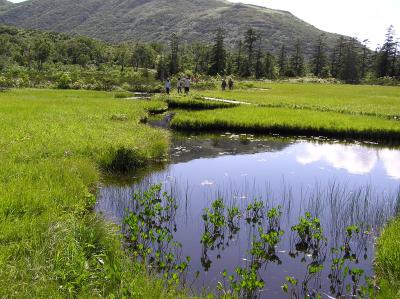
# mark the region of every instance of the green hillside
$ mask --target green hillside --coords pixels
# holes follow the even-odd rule
[[[79,34],[114,42],[134,40],[143,41],[157,41],[164,42],[168,41],[172,33],[177,33],[181,40],[189,42],[211,41],[218,27],[225,28],[228,36],[227,41],[232,44],[242,37],[245,30],[251,26],[261,33],[266,50],[276,52],[283,43],[292,48],[296,39],[300,39],[304,42],[305,54],[310,54],[317,39],[322,31],[303,21],[288,12],[264,8],[251,5],[237,4],[221,0],[75,0],[29,0],[12,6],[0,15],[0,22],[16,26]],[[327,45],[332,46],[338,35],[327,33]]]

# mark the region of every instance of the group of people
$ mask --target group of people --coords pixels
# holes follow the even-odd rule
[[[187,78],[178,78],[177,87],[178,94],[182,94],[182,88],[184,88],[184,91],[186,95],[188,95],[190,91],[190,87],[191,81],[190,76],[185,77]],[[169,94],[170,94],[171,90],[171,82],[170,78],[167,78],[165,86],[166,93]]]
[[[187,78],[178,78],[177,85],[177,90],[178,94],[182,94],[183,92],[183,88],[186,95],[188,95],[190,91],[191,80],[190,76],[185,77]],[[229,90],[233,90],[234,86],[234,82],[232,78],[229,78],[228,81],[224,77],[222,80],[221,87],[224,92],[228,86]],[[170,78],[167,78],[165,85],[165,90],[168,95],[170,94],[172,86]]]
[[[229,78],[228,83],[226,79],[227,78],[223,78],[221,85],[222,90],[225,91],[228,85],[229,90],[233,90],[234,86],[234,82],[232,78]]]

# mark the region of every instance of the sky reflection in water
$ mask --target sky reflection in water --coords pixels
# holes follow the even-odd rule
[[[320,218],[329,241],[328,248],[340,245],[342,240],[344,227],[354,224],[360,225],[365,230],[377,231],[396,211],[400,181],[400,151],[375,146],[369,147],[358,144],[348,144],[305,141],[275,138],[259,140],[253,137],[224,134],[223,136],[189,137],[176,136],[171,154],[172,160],[166,168],[149,174],[138,181],[120,185],[106,184],[101,188],[96,209],[107,218],[120,223],[127,210],[132,208],[131,198],[135,191],[146,189],[150,184],[160,183],[178,199],[179,206],[176,220],[179,228],[174,237],[183,244],[182,256],[190,255],[192,259],[191,266],[192,272],[203,269],[200,259],[202,248],[200,241],[204,228],[201,217],[204,208],[209,207],[212,201],[219,197],[223,198],[228,206],[235,204],[243,209],[255,198],[264,200],[267,207],[283,206],[283,213],[281,225],[286,234],[277,248],[280,253],[281,265],[269,265],[262,274],[266,287],[261,297],[280,298],[288,298],[280,289],[286,275],[293,275],[301,281],[305,274],[306,268],[303,263],[288,256],[291,246],[290,228],[297,223],[300,216],[307,211]],[[239,233],[222,252],[209,252],[209,258],[213,261],[208,273],[202,273],[193,286],[198,289],[208,287],[211,291],[221,279],[221,272],[226,269],[233,274],[236,266],[246,266],[246,253],[250,246],[254,229],[243,225]],[[373,274],[372,264],[374,235],[365,235],[354,244],[364,258],[360,258],[358,267],[362,267],[369,276]],[[328,272],[324,270],[325,279],[313,283],[329,294],[329,283],[326,278]]]

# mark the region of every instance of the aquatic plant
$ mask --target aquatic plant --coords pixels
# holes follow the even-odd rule
[[[179,252],[182,245],[174,240],[173,234],[177,229],[175,221],[175,214],[178,207],[174,198],[167,193],[161,191],[162,185],[154,185],[143,192],[135,192],[133,199],[133,211],[129,211],[124,221],[127,227],[128,238],[130,247],[134,256],[136,257],[158,273],[162,273],[166,281],[169,285],[174,284],[185,283],[185,278],[190,260],[190,257],[186,257],[182,262]]]

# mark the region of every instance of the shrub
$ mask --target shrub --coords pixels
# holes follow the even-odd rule
[[[57,82],[57,87],[61,89],[69,89],[72,82],[71,78],[69,74],[70,73],[62,73]]]

